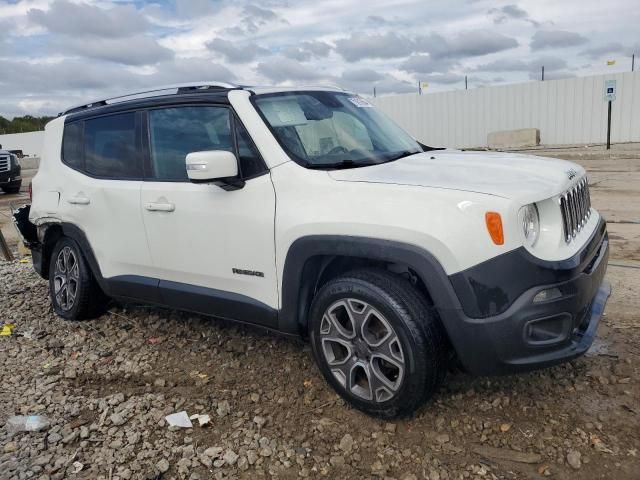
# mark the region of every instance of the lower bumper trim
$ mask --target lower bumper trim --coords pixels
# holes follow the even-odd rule
[[[609,243],[606,231],[598,244],[591,248],[591,256],[587,257],[580,271],[573,271],[568,279],[566,271],[560,271],[556,282],[542,281],[519,296],[504,313],[484,318],[467,317],[463,309],[444,309],[439,311],[445,327],[459,359],[465,369],[475,375],[509,374],[543,368],[570,360],[584,354],[592,344],[608,298],[611,292],[610,284],[604,281],[609,254]],[[546,289],[555,289],[561,294],[544,301],[533,302],[537,295]],[[518,273],[520,264],[515,262],[509,270]],[[548,280],[550,275],[545,270],[540,279]]]

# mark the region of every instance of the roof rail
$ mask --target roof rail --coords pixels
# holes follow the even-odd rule
[[[295,87],[298,88],[329,88],[342,91],[347,93],[348,90],[336,84],[330,83],[325,83],[323,84],[306,84],[298,86]]]
[[[170,94],[183,93],[213,89],[230,89],[239,88],[239,85],[225,82],[209,81],[203,81],[201,82],[193,82],[174,84],[156,87],[141,91],[138,91],[122,95],[80,104],[67,109],[59,115],[62,115],[83,110],[89,108],[111,104],[124,102],[130,100],[145,98]]]

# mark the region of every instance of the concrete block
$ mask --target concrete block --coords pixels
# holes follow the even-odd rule
[[[23,170],[37,170],[39,166],[40,160],[40,158],[36,157],[25,157],[21,159],[20,158],[19,162]]]
[[[540,133],[538,128],[526,128],[524,129],[490,132],[487,139],[488,147],[492,149],[501,149],[538,146],[540,143]]]

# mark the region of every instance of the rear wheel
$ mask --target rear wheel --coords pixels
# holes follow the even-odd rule
[[[311,311],[311,340],[314,356],[324,377],[337,392],[357,408],[370,414],[387,418],[410,414],[435,392],[446,370],[445,359],[446,347],[437,317],[414,287],[407,281],[382,270],[363,270],[346,274],[325,284],[315,297]]]
[[[103,313],[109,300],[98,285],[83,256],[76,242],[69,237],[62,237],[57,243],[51,256],[49,272],[49,291],[54,310],[60,317],[71,320],[77,320],[95,318]]]

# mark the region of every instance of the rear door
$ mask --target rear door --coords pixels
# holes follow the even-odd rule
[[[160,280],[160,290],[164,303],[174,307],[276,327],[277,292],[274,240],[275,192],[270,177],[252,141],[229,107],[224,105],[187,105],[151,109],[147,111],[148,161],[152,177],[143,184],[141,197],[142,213],[153,264],[154,276]],[[234,152],[239,159],[243,178],[247,181],[242,189],[227,191],[213,184],[195,184],[188,181],[185,158],[190,151],[225,150]]]
[[[87,239],[99,265],[103,277],[108,279],[112,294],[127,296],[131,290],[126,285],[132,281],[148,276],[151,263],[140,208],[140,192],[143,178],[142,133],[141,113],[132,111],[79,120],[65,124],[61,159],[68,168],[64,176],[64,184],[60,190],[60,213],[64,221],[80,229]],[[153,300],[157,292],[155,288],[145,289],[140,296]]]

